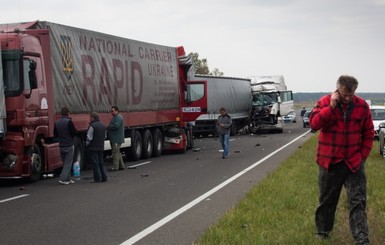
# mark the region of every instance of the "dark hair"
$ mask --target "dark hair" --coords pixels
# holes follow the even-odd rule
[[[67,107],[63,107],[61,110],[61,115],[64,116],[68,116],[69,114],[69,109]]]
[[[342,75],[338,78],[337,83],[337,88],[343,87],[344,88],[348,91],[346,92],[353,92],[357,89],[358,85],[358,83],[357,79],[352,76],[344,75]]]
[[[99,116],[97,112],[93,112],[89,115],[96,120],[100,119],[99,118]]]
[[[115,105],[111,107],[113,109],[118,112],[119,112],[119,108]]]

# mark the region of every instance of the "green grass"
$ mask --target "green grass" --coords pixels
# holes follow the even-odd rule
[[[334,228],[331,234],[331,239],[327,241],[320,241],[315,238],[315,232],[314,213],[318,203],[318,167],[315,162],[315,154],[317,135],[314,135],[276,170],[263,181],[249,191],[244,199],[224,215],[218,223],[207,230],[196,244],[223,245],[244,245],[293,244],[297,245],[330,244],[354,244],[348,225],[348,214],[346,192],[342,192],[338,206]],[[367,195],[368,199],[367,210],[371,245],[385,244],[385,160],[379,154],[378,141],[375,141],[371,154],[367,161],[366,170],[368,185]]]

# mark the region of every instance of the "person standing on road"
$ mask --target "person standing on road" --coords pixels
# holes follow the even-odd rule
[[[304,107],[303,107],[300,113],[301,118],[303,118],[303,117],[306,112],[306,108]]]
[[[231,115],[227,114],[225,108],[221,108],[220,111],[220,115],[217,120],[216,126],[223,152],[222,158],[224,159],[228,157],[229,155],[229,145],[230,133],[230,129],[232,122]]]
[[[54,135],[59,141],[60,153],[63,164],[62,172],[59,179],[59,183],[66,185],[74,183],[74,181],[70,179],[71,171],[72,164],[74,155],[74,145],[76,133],[76,129],[70,117],[69,119],[69,111],[67,107],[63,107],[61,110],[61,118],[56,121],[54,125]]]
[[[368,104],[361,98],[354,94],[358,86],[358,81],[353,76],[341,75],[337,81],[337,89],[332,93],[324,96],[318,100],[310,116],[310,127],[314,130],[320,130],[318,141],[316,159],[319,169],[319,204],[315,213],[315,220],[317,231],[316,236],[320,239],[327,239],[333,227],[336,209],[342,187],[345,186],[347,192],[349,208],[349,222],[352,235],[357,244],[370,244],[369,240],[366,210],[366,185],[365,162],[369,155],[373,146],[374,130],[371,114]]]
[[[113,165],[111,169],[110,170],[112,171],[123,170],[126,168],[125,167],[120,150],[121,146],[124,142],[124,132],[123,117],[119,114],[119,110],[117,106],[112,106],[111,109],[112,118],[107,128],[108,136],[111,145],[113,160]]]
[[[107,182],[107,176],[104,164],[103,156],[104,146],[104,141],[106,137],[106,127],[99,119],[99,115],[95,112],[90,113],[90,125],[87,132],[86,141],[86,145],[89,159],[92,164],[93,168],[93,178],[95,183],[100,182]]]

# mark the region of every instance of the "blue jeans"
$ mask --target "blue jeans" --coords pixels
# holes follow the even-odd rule
[[[63,166],[61,174],[59,179],[62,181],[69,181],[70,179],[72,165],[74,154],[74,146],[72,145],[73,146],[64,147],[60,147],[60,152],[61,158],[63,162]]]
[[[97,182],[103,181],[107,181],[107,176],[104,164],[103,153],[103,151],[94,151],[88,150],[88,155],[89,159],[92,164],[94,177],[94,181]]]
[[[225,134],[219,134],[220,141],[223,151],[223,156],[226,157],[228,156],[229,152],[229,146],[230,132],[229,132]]]

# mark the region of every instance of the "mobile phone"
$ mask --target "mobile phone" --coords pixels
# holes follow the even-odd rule
[[[338,102],[341,102],[342,101],[342,97],[337,88],[335,91],[336,92],[337,92],[339,96]]]

